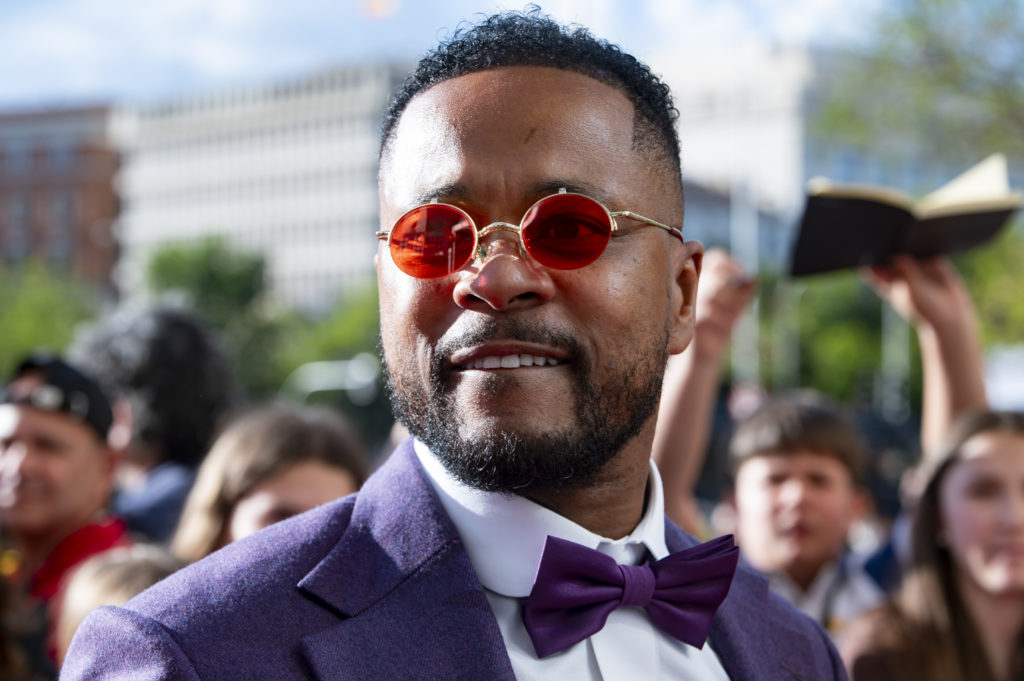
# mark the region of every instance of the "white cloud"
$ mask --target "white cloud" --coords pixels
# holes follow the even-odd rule
[[[394,13],[370,18],[364,10],[368,0],[305,0],[296,3],[277,0],[171,0],[167,2],[141,2],[137,0],[34,0],[30,2],[0,2],[0,41],[6,58],[0,61],[0,103],[91,97],[144,98],[275,77],[340,61],[398,55],[413,59],[460,21],[503,6],[521,9],[526,3],[479,0],[403,0]],[[644,58],[671,48],[691,46],[733,46],[755,40],[797,41],[852,22],[850,10],[839,0],[550,0],[541,6],[561,21],[577,21]]]

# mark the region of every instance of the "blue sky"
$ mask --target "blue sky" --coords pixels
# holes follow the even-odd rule
[[[414,59],[460,22],[502,8],[522,9],[523,4],[482,0],[167,0],[2,0],[0,12],[0,109],[92,101],[146,102],[190,92],[283,77],[334,64],[389,58]],[[786,44],[846,40],[859,36],[877,0],[854,3],[842,0],[551,0],[537,4],[560,20],[580,22],[642,58],[671,46],[731,45],[756,40]]]

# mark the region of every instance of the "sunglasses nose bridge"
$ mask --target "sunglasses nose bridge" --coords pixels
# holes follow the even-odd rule
[[[482,260],[487,258],[489,246],[485,239],[492,234],[499,232],[509,232],[515,235],[516,253],[521,258],[525,258],[525,252],[521,236],[521,230],[519,226],[510,223],[502,222],[494,222],[479,230],[477,237],[477,248],[475,254],[476,257]],[[489,243],[495,246],[495,240],[491,239]]]

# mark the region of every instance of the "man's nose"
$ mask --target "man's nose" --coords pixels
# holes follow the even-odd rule
[[[516,227],[503,223],[495,223],[482,230],[477,252],[474,259],[454,289],[455,302],[461,307],[478,311],[512,311],[542,304],[554,296],[555,286],[547,269],[537,263],[526,253]]]
[[[1008,526],[1014,528],[1019,528],[1024,527],[1024,490],[1016,489],[1012,489],[1004,498],[1001,515],[1003,523]]]
[[[794,506],[802,504],[806,499],[808,495],[808,486],[804,481],[794,478],[786,481],[782,484],[779,494],[779,499],[785,504]]]

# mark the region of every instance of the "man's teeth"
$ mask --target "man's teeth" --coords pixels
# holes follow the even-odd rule
[[[496,369],[500,368],[511,369],[523,367],[555,365],[559,363],[557,359],[542,356],[538,356],[527,354],[519,354],[517,355],[491,356],[482,357],[474,359],[467,363],[466,368],[471,369]]]

